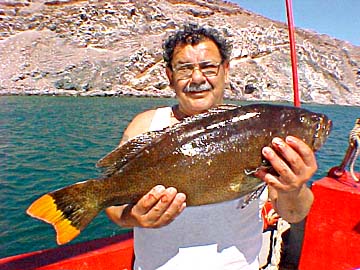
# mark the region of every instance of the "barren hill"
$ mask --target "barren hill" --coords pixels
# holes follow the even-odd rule
[[[228,1],[212,0],[149,0],[109,1],[47,0],[20,1],[0,0],[0,94],[5,95],[35,94],[92,96],[99,95],[174,96],[165,76],[161,44],[169,33],[186,22],[197,22],[215,27],[221,30],[228,39],[232,40],[234,48],[231,63],[231,82],[226,91],[227,98],[250,100],[292,100],[291,68],[287,27],[283,24],[252,13]],[[302,101],[329,104],[360,105],[360,48],[349,43],[302,29],[297,29],[296,34],[299,81]]]

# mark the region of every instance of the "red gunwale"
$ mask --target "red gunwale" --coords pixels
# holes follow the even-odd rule
[[[32,252],[0,259],[0,269],[5,270],[23,270],[27,269],[52,270],[68,269],[75,270],[98,270],[102,269],[123,270],[129,270],[131,269],[134,256],[133,253],[133,233],[128,233],[112,237],[98,239],[86,242],[71,245],[63,246],[57,248]]]

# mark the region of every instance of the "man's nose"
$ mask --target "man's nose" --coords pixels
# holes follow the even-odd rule
[[[199,67],[194,67],[191,78],[192,83],[199,84],[203,83],[206,79],[201,70]]]

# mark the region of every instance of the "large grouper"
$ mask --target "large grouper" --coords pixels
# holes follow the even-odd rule
[[[32,203],[26,212],[31,216],[37,218],[53,225],[57,234],[57,244],[63,244],[69,242],[79,234],[101,210],[112,205],[134,204],[153,187],[160,184],[168,187],[172,186],[187,196],[187,206],[210,204],[234,199],[253,192],[264,182],[250,174],[261,166],[268,165],[261,153],[263,146],[271,146],[272,137],[284,138],[288,135],[296,136],[304,141],[316,152],[323,144],[331,131],[331,120],[325,115],[300,108],[280,105],[254,104],[245,106],[222,105],[201,114],[185,118],[183,121],[160,131],[152,131],[138,136],[112,151],[98,162],[97,166],[105,168],[102,177],[77,183],[44,195]]]

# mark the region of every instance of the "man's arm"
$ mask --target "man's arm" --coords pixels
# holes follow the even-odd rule
[[[186,206],[185,202],[186,198],[185,194],[181,193],[177,193],[176,189],[172,187],[166,188],[160,185],[155,187],[151,190],[134,205],[113,206],[106,209],[106,213],[113,222],[122,227],[141,227],[154,228],[166,225],[176,218],[175,217],[181,213]],[[150,110],[137,115],[131,122],[124,132],[124,133],[119,145],[124,145],[128,140],[149,130],[150,124],[155,112],[154,110]]]
[[[264,156],[272,165],[275,170],[278,174],[278,176],[271,174],[261,169],[256,175],[268,184],[269,188],[269,196],[275,209],[280,216],[289,222],[295,223],[301,221],[308,213],[311,207],[313,200],[313,195],[311,191],[306,185],[307,182],[317,170],[317,165],[314,153],[302,140],[289,136],[284,141],[278,138],[273,139],[272,143],[274,150],[269,147],[264,147],[262,152]]]

